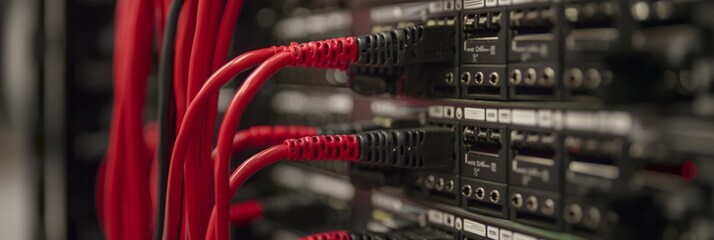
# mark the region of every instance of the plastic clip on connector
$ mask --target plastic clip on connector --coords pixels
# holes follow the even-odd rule
[[[453,130],[433,128],[427,128],[423,129],[389,130],[374,131],[357,134],[359,140],[361,156],[358,162],[370,164],[403,168],[436,168],[451,167],[454,162],[454,134]]]
[[[366,35],[357,37],[357,42],[359,49],[359,59],[355,64],[362,65],[391,66],[402,66],[412,64],[453,61],[455,50],[455,30],[453,26],[412,26],[414,27],[401,28],[390,31]]]

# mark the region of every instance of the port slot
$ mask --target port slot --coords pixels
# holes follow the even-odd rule
[[[556,8],[552,7],[521,9],[519,9],[510,11],[511,27],[513,35],[540,34],[552,33],[553,25],[556,21]]]
[[[500,95],[500,87],[479,86],[468,86],[467,89],[466,94],[471,95]]]
[[[465,15],[463,21],[463,29],[464,35],[466,39],[485,40],[498,40],[498,35],[501,30],[501,24],[503,16],[503,13],[499,12],[490,12],[486,13],[473,14]]]
[[[554,155],[555,155],[555,151],[551,149],[543,149],[525,148],[521,148],[517,147],[513,149],[516,151],[514,158],[518,160],[519,156],[523,156],[527,158],[553,159]]]
[[[555,89],[550,87],[531,87],[518,86],[514,87],[514,95],[529,95],[548,96],[554,96],[555,94]]]
[[[614,16],[616,13],[617,9],[615,1],[603,1],[599,2],[591,2],[579,4],[574,4],[566,6],[564,10],[564,18],[571,24],[573,28],[608,28],[614,26]]]
[[[494,157],[498,157],[499,153],[502,148],[501,138],[502,134],[500,129],[496,129],[479,127],[470,127],[468,126],[463,128],[463,135],[464,145],[466,146],[466,150],[479,154]]]
[[[455,194],[436,190],[429,190],[429,195],[433,197],[450,201],[452,201],[456,198]]]
[[[446,96],[450,96],[455,95],[456,91],[456,87],[447,85],[434,85],[431,87],[431,91],[432,95]]]
[[[488,156],[497,157],[498,154],[501,149],[501,144],[492,142],[487,142],[489,143],[481,143],[473,145],[472,146],[468,148],[468,150],[479,154]]]
[[[605,165],[613,165],[615,164],[615,160],[613,158],[602,156],[590,155],[586,155],[588,156],[572,156],[572,161],[583,162],[596,164]]]
[[[521,212],[516,212],[516,218],[517,220],[522,222],[527,223],[534,225],[544,225],[553,226],[551,227],[557,226],[557,222],[555,218],[547,217],[540,215]]]
[[[475,210],[488,212],[494,214],[501,216],[503,215],[503,206],[500,204],[493,203],[481,201],[473,199],[467,199],[466,206]]]

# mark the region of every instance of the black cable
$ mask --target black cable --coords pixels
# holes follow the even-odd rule
[[[159,134],[158,155],[158,167],[159,171],[158,178],[156,218],[156,226],[154,232],[154,240],[162,239],[168,170],[176,131],[175,120],[175,108],[173,92],[173,76],[174,50],[178,18],[183,5],[184,0],[172,0],[165,27],[158,71],[159,90],[158,111]]]

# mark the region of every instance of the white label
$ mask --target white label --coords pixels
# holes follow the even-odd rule
[[[429,116],[433,118],[443,118],[443,106],[430,106],[428,110]]]
[[[470,220],[464,219],[463,227],[465,231],[484,237],[486,236],[486,226],[483,224],[476,222]]]
[[[622,112],[614,112],[610,113],[607,121],[607,128],[610,132],[614,134],[625,135],[632,131],[633,125],[633,121],[631,117],[628,113]]]
[[[428,218],[429,222],[441,225],[444,217],[442,212],[440,211],[435,210],[431,209],[432,210],[428,210]]]
[[[443,224],[445,225],[453,228],[454,226],[454,215],[446,213],[444,213],[444,219]]]
[[[436,1],[434,2],[430,2],[428,6],[429,12],[432,13],[436,13],[443,12],[444,10],[444,6],[443,8],[444,2],[440,1]]]
[[[553,119],[552,117],[553,123],[553,128],[557,130],[561,130],[563,127],[563,115],[562,111],[555,111],[553,114]]]
[[[538,113],[538,125],[539,127],[548,128],[552,127],[553,123],[553,119],[552,112],[551,110],[539,110]]]
[[[458,230],[462,230],[463,226],[463,224],[462,219],[457,217],[455,220],[454,224],[454,228]]]
[[[512,110],[512,120],[513,124],[523,125],[530,126],[535,126],[536,124],[536,114],[535,110],[523,110],[517,109],[519,110]]]
[[[502,6],[510,5],[511,0],[499,0],[499,5]]]
[[[465,119],[474,120],[484,121],[486,118],[486,113],[485,109],[481,108],[464,108],[464,111]]]
[[[371,196],[372,204],[375,206],[386,209],[396,211],[402,211],[402,207],[403,205],[400,199],[377,192],[374,192]]]
[[[532,2],[535,0],[511,0],[511,3],[514,5],[518,4],[522,4]]]
[[[512,240],[512,232],[508,230],[501,229],[500,232],[500,240]]]
[[[443,113],[444,118],[454,118],[455,111],[453,106],[444,106],[443,109],[444,115]]]
[[[510,123],[511,121],[511,110],[509,109],[499,109],[498,112],[498,119],[499,123]]]
[[[495,227],[489,226],[487,228],[487,232],[488,238],[498,240],[499,236],[499,229]]]
[[[498,120],[498,110],[496,109],[487,109],[486,112],[486,120],[490,122],[497,122]]]
[[[463,8],[466,9],[483,8],[485,5],[485,1],[483,0],[464,0]]]
[[[497,0],[486,0],[486,4],[485,2],[486,7],[493,7],[498,5]]]
[[[536,240],[536,238],[531,236],[526,235],[518,233],[514,233],[513,236],[513,240]]]
[[[597,124],[597,120],[594,115],[588,112],[576,111],[568,111],[565,115],[564,120],[564,124],[566,129],[575,130],[590,130],[596,128]]]
[[[443,2],[444,10],[446,11],[450,11],[454,9],[454,4],[455,6],[454,2],[456,1],[452,0],[446,0],[444,1]]]

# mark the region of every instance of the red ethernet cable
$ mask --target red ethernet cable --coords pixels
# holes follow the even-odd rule
[[[232,130],[238,126],[242,113],[250,101],[268,77],[286,66],[302,66],[346,69],[349,64],[356,61],[358,49],[355,38],[340,38],[323,41],[319,41],[302,44],[292,43],[286,51],[275,55],[255,69],[237,91],[227,109],[219,130],[217,145],[217,162],[214,173],[214,178],[216,210],[216,220],[221,224],[215,224],[215,236],[219,239],[228,239],[228,210],[230,199],[228,188],[228,166],[224,164],[230,156]]]
[[[151,206],[149,193],[145,183],[148,179],[150,163],[146,150],[138,139],[143,139],[141,132],[141,116],[143,104],[145,84],[151,65],[152,29],[150,24],[144,24],[152,21],[153,7],[151,1],[136,1],[124,0],[117,3],[116,27],[117,31],[114,61],[114,87],[116,91],[112,119],[112,126],[110,132],[110,141],[106,165],[104,207],[104,220],[107,237],[111,239],[124,238],[146,238],[150,232],[150,219],[145,217],[145,212],[149,210]]]
[[[189,151],[193,157],[185,160],[185,183],[184,181],[186,211],[184,215],[187,220],[188,236],[192,238],[199,238],[205,235],[210,209],[213,204],[213,198],[198,198],[190,196],[207,196],[211,194],[210,189],[205,187],[211,184],[210,180],[212,165],[210,155],[216,111],[217,94],[212,94],[210,104],[206,106],[205,115],[199,119],[198,125],[199,129],[193,144]],[[212,44],[216,39],[223,1],[213,0],[205,0],[198,3],[198,8],[196,28],[189,67],[189,75],[187,100],[191,102],[209,76],[212,68],[211,62],[213,54]]]
[[[176,126],[180,126],[187,107],[189,103],[187,99],[188,69],[191,51],[193,42],[196,20],[196,16],[197,0],[185,0],[178,21],[176,40],[174,66],[174,92],[176,107]]]
[[[335,231],[331,232],[319,233],[304,237],[298,239],[301,240],[350,240],[352,239],[349,232],[345,231]]]
[[[327,136],[313,136],[286,140],[283,144],[271,147],[256,154],[241,164],[230,177],[230,193],[235,194],[241,185],[250,177],[263,168],[284,159],[303,161],[320,160],[357,161],[360,157],[360,147],[356,135],[329,135]],[[209,224],[209,229],[215,229],[218,225],[218,211],[217,206],[212,210],[211,220]],[[215,232],[209,231],[205,239],[221,239]]]
[[[204,112],[205,105],[209,103],[211,96],[217,92],[223,84],[239,73],[259,63],[263,62],[281,49],[274,48],[266,48],[245,53],[235,58],[213,73],[188,107],[176,138],[169,170],[169,177],[167,187],[166,207],[164,223],[164,239],[176,239],[178,231],[181,208],[180,202],[181,198],[181,187],[183,175],[184,164],[188,156],[188,150],[190,142],[197,129],[198,119]]]

